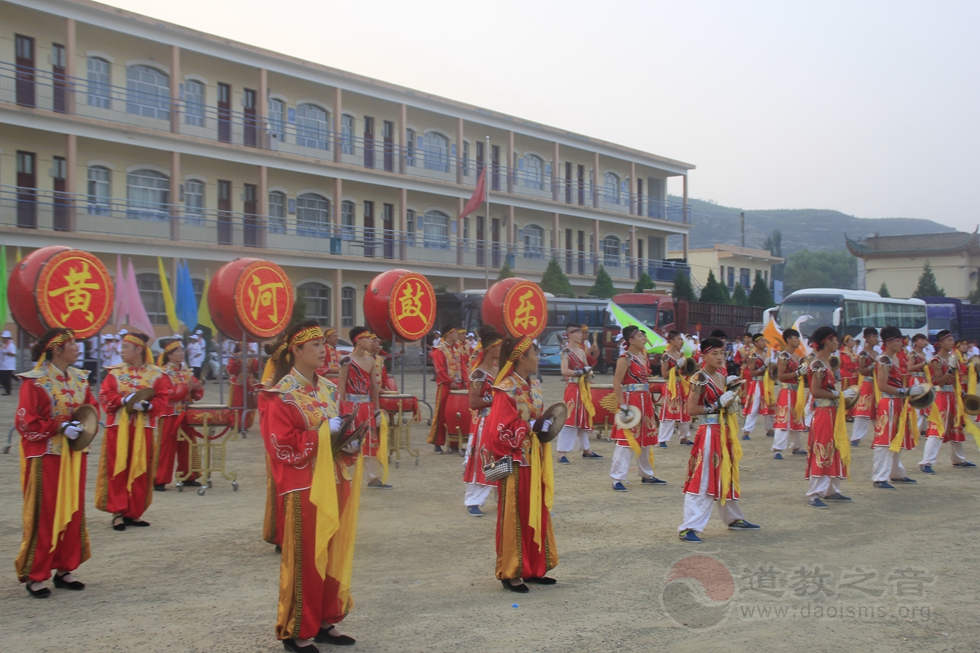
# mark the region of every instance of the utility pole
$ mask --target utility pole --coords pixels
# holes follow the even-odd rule
[[[745,217],[744,212],[740,212],[740,224],[741,242],[741,246],[745,248]]]

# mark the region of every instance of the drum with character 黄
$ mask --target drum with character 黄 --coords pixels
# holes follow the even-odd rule
[[[447,436],[447,444],[452,447],[458,447],[462,452],[464,439],[468,438],[472,417],[469,405],[469,390],[461,389],[459,390],[451,390],[446,399],[444,417]]]

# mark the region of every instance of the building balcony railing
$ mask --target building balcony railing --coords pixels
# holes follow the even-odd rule
[[[325,113],[319,116],[304,116],[295,108],[287,108],[282,116],[259,117],[254,110],[239,111],[181,100],[172,102],[167,92],[154,93],[94,82],[38,69],[0,63],[0,102],[60,113],[74,113],[81,116],[115,124],[178,133],[220,143],[269,150],[414,177],[474,187],[485,163],[470,158],[454,155],[448,142],[445,149],[425,149],[417,144],[405,146],[375,136],[333,131]],[[552,176],[551,163],[532,168],[514,167],[490,162],[490,190],[626,214],[632,214],[679,223],[690,223],[690,207],[586,180],[581,182]]]
[[[249,247],[318,256],[341,257],[376,259],[383,265],[384,260],[413,262],[456,269],[499,269],[506,261],[516,273],[542,274],[552,257],[573,262],[576,269],[567,270],[572,275],[593,276],[601,263],[614,280],[632,280],[645,269],[655,281],[671,282],[679,270],[690,270],[682,263],[559,250],[520,243],[509,245],[505,242],[458,238],[448,235],[448,229],[403,231],[385,227],[382,219],[375,227],[341,225],[329,220],[311,219],[311,215],[270,216],[229,211],[189,210],[184,206],[114,198],[100,198],[0,185],[0,227],[36,232],[71,232],[115,239],[121,236],[157,240],[186,245]]]

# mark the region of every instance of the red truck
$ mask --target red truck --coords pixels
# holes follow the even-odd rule
[[[665,337],[669,330],[676,330],[689,335],[698,334],[700,338],[708,337],[713,330],[720,329],[727,334],[730,341],[738,341],[745,332],[748,324],[762,322],[763,309],[758,307],[728,305],[675,299],[662,290],[651,290],[640,293],[627,293],[614,296],[613,301],[646,325]]]

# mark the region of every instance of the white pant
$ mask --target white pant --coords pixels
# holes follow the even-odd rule
[[[809,487],[806,496],[823,498],[840,493],[841,478],[826,476],[812,476],[809,480]]]
[[[893,452],[886,446],[873,447],[873,482],[888,481],[891,479],[901,479],[907,476],[905,468],[900,459],[902,451],[897,452]]]
[[[468,507],[473,506],[478,506],[482,507],[487,501],[494,487],[487,485],[483,485],[476,483],[465,483],[464,506]]]
[[[375,480],[381,480],[383,471],[379,459],[375,456],[365,456],[364,461],[365,471],[369,482]]]
[[[677,532],[691,529],[700,532],[704,530],[710,518],[715,499],[707,494],[708,479],[709,475],[706,470],[702,470],[700,487],[697,495],[685,493],[684,498],[683,521]],[[725,505],[719,505],[719,516],[726,525],[740,519],[745,519],[736,500],[726,500]],[[712,459],[711,438],[706,436],[702,455],[703,465],[709,465]]]
[[[776,429],[773,444],[771,450],[775,452],[780,452],[790,448],[795,449],[799,449],[803,448],[802,440],[803,432],[797,431],[791,431],[784,429]]]
[[[743,427],[743,431],[750,434],[754,429],[758,419],[762,403],[762,393],[760,388],[754,395],[745,415],[745,421]],[[772,431],[773,420],[772,415],[766,415],[765,419],[766,432]]]
[[[927,437],[925,442],[923,458],[919,466],[935,464],[938,454],[943,443],[941,437]],[[959,464],[966,461],[962,442],[950,442],[951,448],[950,455],[952,464]]]
[[[862,439],[872,431],[872,421],[870,418],[860,417],[854,417],[851,439],[851,443],[860,443]]]
[[[614,449],[610,474],[611,478],[617,481],[624,481],[627,479],[630,466],[635,457],[635,455],[630,447],[616,445]],[[654,473],[653,468],[650,462],[650,458],[652,447],[649,446],[645,447],[641,447],[641,453],[637,461],[638,473],[641,478],[654,478]]]
[[[691,422],[679,422],[672,420],[660,421],[658,432],[658,443],[665,443],[669,441],[674,434],[675,426],[679,432],[680,439],[689,439]]]
[[[581,449],[584,453],[590,450],[589,436],[591,431],[584,429],[570,426],[564,426],[558,434],[556,451],[560,455]]]

